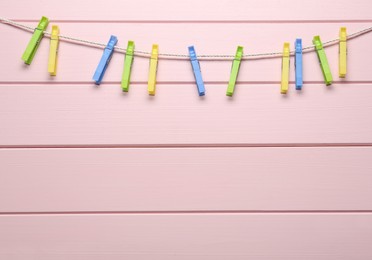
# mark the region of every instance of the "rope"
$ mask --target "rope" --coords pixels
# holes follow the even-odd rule
[[[70,42],[88,45],[97,47],[101,48],[105,48],[106,44],[74,37],[69,36],[60,34],[59,37],[60,38]],[[252,59],[261,59],[271,57],[281,57],[283,52],[265,52],[263,53],[252,53],[243,55],[242,60]],[[199,60],[232,60],[236,57],[234,55],[206,54],[198,55]],[[185,60],[189,60],[189,55],[185,54],[167,53],[159,53],[159,59]],[[33,32],[36,28],[4,18],[0,17],[0,22],[11,25],[28,31]],[[355,38],[370,32],[372,31],[372,26],[347,35],[347,39]],[[143,51],[139,50],[135,50],[134,56],[149,58],[151,57],[151,52]],[[339,42],[338,38],[323,42],[323,46],[325,47],[337,44]],[[314,45],[310,45],[302,48],[303,52],[309,52],[314,51]],[[126,49],[115,45],[115,50],[126,54]],[[52,35],[49,31],[44,31],[44,34],[49,37]],[[294,55],[293,49],[289,54]]]

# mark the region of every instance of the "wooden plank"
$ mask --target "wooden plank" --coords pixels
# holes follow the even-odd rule
[[[295,37],[302,37],[304,46],[312,44],[312,39],[314,35],[320,34],[323,41],[338,38],[339,29],[341,25],[347,26],[349,33],[371,26],[371,23],[327,23],[319,24],[315,23],[263,24],[252,25],[242,24],[191,23],[187,24],[180,23],[162,24],[154,23],[146,24],[140,23],[126,24],[116,23],[112,24],[98,23],[60,23],[61,34],[107,43],[110,33],[118,36],[120,46],[125,47],[128,40],[135,40],[137,50],[151,51],[151,45],[155,42],[159,44],[160,52],[171,53],[187,54],[187,46],[194,44],[198,54],[225,54],[234,55],[238,44],[245,46],[245,54],[254,53],[282,51],[283,42],[290,41],[292,48]],[[54,78],[50,77],[47,71],[47,66],[49,50],[49,39],[44,39],[31,66],[25,66],[20,58],[30,38],[30,33],[21,30],[7,25],[0,25],[0,33],[8,35],[0,40],[0,54],[8,72],[2,75],[1,82],[76,82],[92,84],[92,77],[102,53],[101,49],[63,42],[60,46],[59,53],[58,75]],[[348,41],[348,71],[347,78],[343,80],[338,79],[338,45],[328,47],[326,51],[335,81],[348,82],[359,82],[372,81],[372,75],[369,70],[368,61],[372,60],[372,52],[367,51],[372,41],[372,32],[361,37]],[[281,57],[268,59],[250,60],[243,62],[238,80],[257,83],[268,82],[279,82],[281,75]],[[158,82],[182,82],[195,83],[189,60],[163,60],[159,62]],[[203,77],[206,82],[228,82],[231,67],[231,61],[201,61]],[[305,84],[309,82],[324,83],[323,78],[315,52],[304,54],[304,76]],[[115,53],[113,57],[103,82],[115,82],[118,86],[121,79],[123,67],[124,57],[123,53]],[[149,62],[147,58],[137,57],[134,62],[131,81],[147,83]],[[290,80],[294,80],[294,63],[292,58],[292,64]],[[36,23],[26,23],[33,26]],[[224,37],[220,37],[223,30]]]
[[[207,20],[246,20],[250,21],[259,20],[321,20],[372,19],[371,10],[371,2],[367,0],[359,1],[334,0],[330,1],[304,1],[300,3],[294,0],[274,1],[256,1],[252,2],[238,1],[221,0],[217,2],[210,0],[190,0],[186,2],[177,2],[177,4],[171,4],[166,0],[159,0],[155,2],[151,2],[147,0],[138,0],[131,2],[116,0],[105,1],[92,3],[88,1],[78,1],[66,0],[62,5],[60,1],[54,0],[49,0],[48,3],[37,4],[26,0],[20,0],[16,2],[4,2],[0,3],[0,8],[3,14],[11,18],[24,19],[35,19],[45,15],[54,19],[111,20]]]
[[[77,212],[96,211],[100,212],[125,211],[256,211],[292,210],[296,211],[337,210],[372,210],[372,164],[372,147],[339,148],[192,148],[130,149],[0,149],[0,212]]]
[[[203,98],[198,97],[195,85],[158,85],[157,96],[149,98],[146,85],[135,85],[129,94],[123,94],[119,86],[107,85],[99,88],[91,86],[79,85],[20,85],[12,84],[1,86],[0,120],[2,124],[0,131],[0,146],[107,145],[158,145],[233,144],[242,145],[311,144],[315,143],[326,144],[343,143],[368,144],[372,143],[372,122],[370,118],[372,111],[371,103],[372,89],[371,84],[343,85],[335,85],[331,88],[316,84],[305,86],[301,95],[291,88],[287,97],[280,96],[280,85],[241,84],[237,86],[236,94],[232,99],[225,96],[226,85],[206,84],[207,95]]]
[[[48,260],[66,259],[75,260],[89,259],[94,260],[102,259],[111,260],[125,259],[130,260],[221,260],[228,259],[241,260],[246,259],[269,260],[308,260],[312,259],[323,260],[364,260],[372,258],[371,242],[372,238],[372,214],[265,214],[179,215],[168,214],[164,215],[107,215],[13,216],[0,216],[0,255],[2,259],[23,260],[29,259]]]

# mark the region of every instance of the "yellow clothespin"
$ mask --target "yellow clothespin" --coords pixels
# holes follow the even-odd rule
[[[156,78],[158,62],[158,45],[153,43],[152,50],[150,61],[149,75],[148,84],[148,91],[149,95],[155,95],[156,85]]]
[[[339,39],[339,76],[340,78],[344,78],[346,77],[347,67],[347,38],[346,27],[342,27],[340,28]]]
[[[58,54],[59,36],[59,28],[57,25],[53,25],[50,39],[50,48],[49,53],[48,68],[48,72],[49,72],[51,76],[56,76],[57,62],[58,58]]]
[[[288,89],[289,85],[289,76],[290,58],[290,45],[287,41],[286,43],[284,43],[283,51],[282,64],[281,87],[281,94],[287,94]]]

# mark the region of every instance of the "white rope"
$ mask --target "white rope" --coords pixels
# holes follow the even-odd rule
[[[101,48],[105,48],[106,44],[73,37],[59,34],[59,38],[66,40],[66,41],[78,43]],[[281,57],[283,52],[266,52],[264,53],[252,53],[243,55],[243,60],[250,59],[261,59],[271,57]],[[215,54],[205,55],[201,54],[203,55],[198,55],[198,59],[203,60],[233,60],[235,56],[233,55],[223,55]],[[0,17],[0,22],[7,24],[29,31],[33,32],[36,28],[4,18]],[[165,53],[159,53],[159,58],[167,59],[182,60],[189,60],[189,55],[185,54]],[[370,32],[372,32],[372,26],[367,28],[366,28],[348,35],[346,39],[352,39]],[[135,49],[134,56],[150,58],[151,52],[136,50]],[[330,40],[323,42],[324,47],[330,46],[338,43],[340,39],[336,39]],[[303,52],[309,52],[314,51],[314,45],[310,45],[302,48]],[[115,45],[115,50],[124,53],[126,52],[126,49]],[[52,35],[49,31],[44,31],[44,34],[49,37]],[[290,54],[293,55],[295,51],[290,51]]]

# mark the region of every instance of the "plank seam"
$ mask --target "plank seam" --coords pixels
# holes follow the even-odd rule
[[[37,85],[35,84],[42,85],[84,85],[95,86],[93,81],[57,81],[59,82],[51,81],[0,81],[0,85]],[[280,84],[280,81],[240,81],[235,83],[238,85],[251,84],[267,85],[276,84],[274,85]],[[157,81],[157,85],[188,85],[195,84],[195,81]],[[370,81],[344,81],[333,81],[333,85],[338,84],[340,85],[372,84],[372,80]],[[203,81],[207,85],[224,85],[228,84],[228,81]],[[120,81],[105,81],[99,85],[120,85]],[[315,85],[324,84],[324,81],[304,81],[304,84],[311,85]],[[146,85],[149,83],[146,81],[131,81],[131,84],[136,85]],[[294,84],[294,81],[289,81],[290,84]]]
[[[229,24],[270,24],[274,23],[283,24],[287,23],[291,24],[300,23],[371,23],[372,19],[353,19],[343,20],[339,19],[329,20],[325,20],[321,19],[317,20],[316,19],[312,20],[114,20],[100,20],[88,19],[84,20],[76,19],[52,19],[49,21],[56,23],[118,23],[147,23],[145,24],[156,23],[170,24],[174,23],[177,24],[184,23],[195,24],[193,23],[208,24],[222,24],[220,23]],[[18,22],[39,22],[39,19],[24,19],[8,18],[11,20]]]
[[[74,145],[0,145],[0,149],[100,149],[123,148],[141,148],[145,149],[150,148],[157,148],[161,149],[172,148],[319,148],[338,147],[342,148],[353,147],[372,147],[372,143],[292,143],[283,143],[273,144],[267,143],[269,144],[103,144],[81,145],[78,144]]]
[[[23,215],[152,215],[183,214],[181,215],[190,214],[204,215],[213,214],[372,214],[372,210],[174,210],[172,211],[54,211],[48,211],[12,212],[0,212],[0,216]]]

